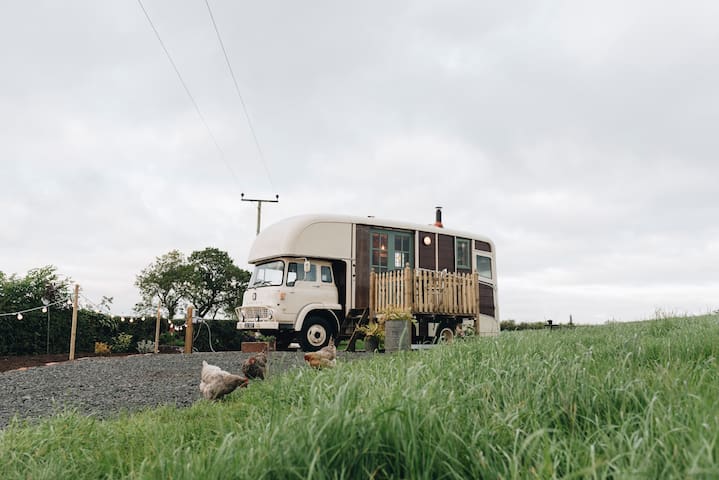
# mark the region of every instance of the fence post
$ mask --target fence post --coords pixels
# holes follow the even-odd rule
[[[78,304],[79,288],[79,284],[75,284],[74,293],[73,308],[71,329],[70,346],[69,360],[74,360],[75,356],[76,332],[77,326]]]
[[[374,270],[370,271],[369,302],[369,313],[368,317],[371,319],[372,318],[376,308],[376,300],[375,296],[376,280],[376,274]]]
[[[480,335],[480,288],[479,273],[475,272],[474,274],[475,290],[474,288],[475,300],[475,308],[476,306],[475,315],[475,334]]]
[[[156,322],[155,335],[155,343],[154,352],[155,354],[159,353],[159,341],[160,331],[161,315],[160,304],[158,303]]]
[[[404,309],[409,310],[411,313],[414,309],[413,302],[414,293],[413,295],[413,279],[412,270],[407,262],[404,271],[404,283],[405,281],[404,290],[405,295],[404,298]]]
[[[188,354],[192,354],[193,332],[193,326],[192,319],[193,307],[189,306],[187,310],[186,322],[185,327],[185,338],[184,353]]]

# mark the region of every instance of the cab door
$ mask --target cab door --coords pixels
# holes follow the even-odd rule
[[[326,264],[311,262],[309,271],[305,273],[303,263],[298,261],[288,262],[288,268],[286,286],[287,295],[284,304],[283,313],[296,315],[309,303],[333,305],[337,304],[337,289],[334,283],[331,266]]]

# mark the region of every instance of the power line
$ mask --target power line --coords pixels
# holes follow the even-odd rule
[[[191,93],[177,66],[165,45],[157,29],[151,19],[141,0],[137,0],[145,16],[169,61],[171,64],[181,84],[194,107],[196,112],[206,129],[220,156],[235,180],[239,187],[239,180],[230,165],[225,158],[225,154],[211,130],[195,99]]]
[[[259,156],[269,180],[271,186],[273,190],[275,189],[272,180],[268,166],[250,117],[244,100],[240,90],[239,85],[233,70],[225,47],[222,39],[208,0],[205,0],[209,15],[215,31],[229,71],[231,76],[245,116],[252,136],[258,152]]]

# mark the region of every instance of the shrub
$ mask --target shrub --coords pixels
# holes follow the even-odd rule
[[[142,354],[147,353],[153,353],[154,351],[155,343],[152,341],[146,340],[142,340],[138,342],[137,343],[137,351]]]
[[[95,342],[94,353],[100,355],[106,355],[110,354],[111,350],[109,345],[107,343],[103,342]]]
[[[111,348],[112,352],[119,353],[125,353],[129,352],[132,341],[132,335],[125,333],[121,333],[112,339]]]

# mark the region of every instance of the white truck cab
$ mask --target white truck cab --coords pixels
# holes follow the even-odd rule
[[[278,343],[287,343],[299,331],[299,342],[304,350],[315,350],[327,344],[331,333],[337,331],[339,323],[337,313],[342,308],[338,301],[338,290],[334,280],[332,266],[329,261],[303,258],[281,257],[257,264],[244,294],[242,307],[237,309],[239,321],[236,328],[265,331],[273,335],[279,334]]]

